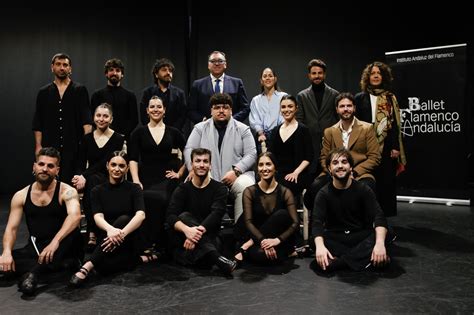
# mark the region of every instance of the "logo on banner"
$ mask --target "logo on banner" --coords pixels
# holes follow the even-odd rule
[[[460,116],[459,112],[452,112],[446,111],[444,100],[422,100],[421,102],[419,97],[408,97],[408,109],[400,109],[401,113],[401,132],[406,136],[414,136],[415,134],[436,133],[457,133],[461,132]]]

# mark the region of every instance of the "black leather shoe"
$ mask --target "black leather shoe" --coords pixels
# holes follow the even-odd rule
[[[80,278],[75,275],[77,274],[73,274],[69,282],[70,285],[74,287],[80,287],[87,279],[87,278],[89,271],[85,267],[81,267],[78,272],[83,274],[84,276],[84,278]]]
[[[29,295],[33,295],[35,292],[37,287],[38,279],[37,281],[37,277],[34,273],[28,272],[25,276],[23,280],[19,285],[19,290],[25,294]]]
[[[230,260],[223,256],[219,256],[217,261],[216,264],[222,272],[226,274],[226,275],[230,275],[235,270],[237,266],[237,262],[234,260]]]

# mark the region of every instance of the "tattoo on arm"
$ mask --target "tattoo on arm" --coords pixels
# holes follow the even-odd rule
[[[73,189],[69,189],[65,192],[64,197],[64,201],[66,202],[76,198],[77,197],[77,193]]]

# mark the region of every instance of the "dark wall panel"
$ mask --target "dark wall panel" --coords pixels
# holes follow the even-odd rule
[[[277,72],[282,89],[293,94],[308,86],[306,63],[313,58],[323,58],[328,64],[328,84],[339,90],[357,92],[361,70],[368,63],[376,59],[383,60],[385,51],[400,50],[468,42],[468,69],[470,84],[473,72],[471,41],[472,20],[467,10],[455,2],[437,7],[390,1],[381,8],[375,3],[355,4],[295,0],[284,4],[243,0],[228,2],[177,0],[171,8],[151,7],[149,3],[134,3],[137,9],[123,8],[109,9],[105,6],[101,8],[66,11],[5,9],[0,10],[0,86],[1,148],[0,172],[5,180],[0,181],[0,193],[10,193],[29,182],[33,151],[33,139],[31,124],[36,94],[39,88],[51,81],[50,59],[54,53],[61,51],[69,53],[73,61],[73,79],[86,85],[90,93],[104,86],[103,65],[106,59],[113,57],[121,58],[125,62],[126,74],[123,84],[141,97],[141,90],[152,83],[150,69],[157,57],[170,57],[176,66],[174,83],[187,91],[190,82],[207,74],[207,54],[213,50],[222,50],[228,54],[228,74],[243,78],[250,99],[259,92],[259,76],[263,67],[270,66]],[[192,33],[188,43],[188,25]]]
[[[121,58],[125,65],[125,75],[123,86],[135,92],[140,101],[142,88],[152,84],[151,68],[156,58],[167,57],[173,60],[176,66],[175,83],[179,86],[184,86],[186,78],[185,59],[185,29],[184,25],[185,13],[181,9],[181,15],[153,15],[143,14],[124,17],[109,15],[95,15],[79,12],[36,12],[12,9],[8,12],[2,9],[0,27],[0,40],[2,47],[0,51],[0,114],[2,118],[1,131],[1,174],[8,180],[0,182],[0,192],[9,193],[28,183],[31,177],[31,166],[33,159],[34,144],[31,123],[34,111],[36,94],[39,88],[53,80],[50,68],[51,57],[58,52],[66,52],[72,57],[72,79],[87,86],[90,96],[94,90],[104,87],[106,83],[103,71],[103,66],[106,60],[113,57]]]

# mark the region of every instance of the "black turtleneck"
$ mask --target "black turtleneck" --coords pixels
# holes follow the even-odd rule
[[[115,221],[120,215],[126,215],[133,217],[138,210],[144,210],[144,204],[143,193],[140,187],[136,184],[125,180],[123,182],[116,184],[112,184],[108,182],[99,185],[92,189],[91,195],[92,211],[94,214],[99,213],[103,213],[106,221],[110,223]]]
[[[220,151],[222,143],[226,130],[228,122],[222,123],[218,123],[214,121],[214,125],[218,132],[219,137],[218,142],[218,147],[219,151]]]
[[[104,88],[96,91],[91,95],[91,112],[93,114],[97,106],[105,102],[112,105],[114,118],[111,127],[114,130],[124,135],[125,135],[127,142],[130,134],[136,126],[138,122],[137,101],[134,93],[120,86],[112,86],[108,85]]]
[[[318,85],[312,84],[312,90],[315,96],[316,101],[316,105],[319,110],[321,107],[322,102],[324,94],[325,88],[325,84],[323,81],[322,83]]]

